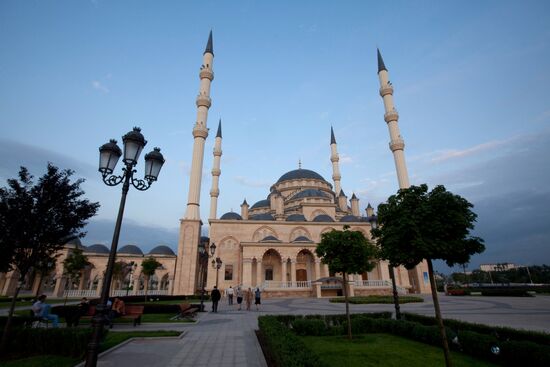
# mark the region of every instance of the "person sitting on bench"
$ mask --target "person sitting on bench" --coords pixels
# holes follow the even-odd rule
[[[122,316],[126,314],[125,309],[125,304],[123,300],[117,297],[116,297],[113,302],[109,313],[109,317],[108,318],[110,322],[109,322],[111,329],[113,326],[113,320],[118,317]]]
[[[31,308],[34,313],[35,317],[42,319],[45,319],[51,321],[54,328],[57,328],[59,323],[59,319],[58,315],[50,313],[51,305],[45,303],[46,295],[41,295]]]

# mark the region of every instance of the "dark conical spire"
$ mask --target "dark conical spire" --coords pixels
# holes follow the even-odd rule
[[[221,120],[221,119],[220,117],[219,122],[218,128],[217,130],[216,139],[217,137],[222,138]]]
[[[336,141],[333,130],[333,128],[331,125],[331,143],[329,144],[333,145],[331,144],[336,144]]]
[[[244,205],[248,206],[248,204],[246,200],[246,198],[245,198],[242,204],[240,205],[242,206],[246,206]]]
[[[383,71],[381,70],[386,70],[387,72],[387,69],[385,65],[381,54],[378,48],[377,49],[378,67],[378,72]]]
[[[341,198],[342,196],[346,197],[346,196],[342,189],[341,188],[339,195]]]
[[[354,192],[351,199],[354,200],[358,199],[356,195],[355,194]]]
[[[207,44],[205,49],[204,54],[209,53],[210,53],[213,55],[214,55],[213,48],[212,33],[212,29],[209,34],[209,36]]]

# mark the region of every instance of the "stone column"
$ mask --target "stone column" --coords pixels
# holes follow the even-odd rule
[[[133,288],[132,293],[133,295],[137,295],[138,292],[140,287],[140,282],[139,275],[135,274],[134,276],[133,283]]]
[[[261,261],[257,261],[256,265],[256,285],[257,287],[261,287],[263,282],[262,263]]]
[[[286,286],[287,278],[287,262],[288,261],[284,260],[281,262],[282,276],[282,282],[286,283],[282,286]]]
[[[330,275],[329,266],[327,264],[323,264],[323,266],[325,277],[329,277]]]
[[[321,275],[320,266],[320,261],[319,259],[315,259],[315,277],[317,278],[312,280],[316,280],[322,277]]]
[[[245,289],[252,286],[252,259],[248,258],[244,259],[243,260],[243,286]]]
[[[291,268],[290,273],[291,277],[291,281],[293,284],[294,287],[296,280],[296,261],[297,260],[293,259],[291,261]]]
[[[56,277],[56,283],[54,288],[53,295],[55,297],[62,297],[63,295],[64,290],[66,281],[66,278],[60,274],[57,274]]]

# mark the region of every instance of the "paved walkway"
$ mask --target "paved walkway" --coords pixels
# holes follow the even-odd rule
[[[327,299],[272,299],[265,300],[260,311],[239,311],[226,305],[221,305],[219,313],[199,313],[197,324],[144,324],[139,326],[139,330],[173,330],[186,331],[181,339],[135,340],[101,357],[98,364],[102,367],[149,366],[153,367],[200,366],[219,367],[240,366],[267,366],[254,332],[257,328],[257,316],[264,314],[331,314],[344,312],[344,304],[329,303]],[[440,301],[444,317],[492,325],[506,326],[550,332],[550,296],[542,296],[530,298],[480,297],[448,297],[442,296]],[[413,303],[402,305],[402,311],[433,316],[433,306],[430,296],[424,296],[425,303]],[[393,305],[350,305],[351,312],[393,311]],[[115,330],[135,330],[132,326],[117,326]]]

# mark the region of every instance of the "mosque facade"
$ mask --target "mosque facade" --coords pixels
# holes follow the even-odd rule
[[[210,90],[214,77],[213,64],[214,57],[212,33],[210,33],[199,74],[200,80],[199,93],[196,100],[197,118],[192,131],[194,139],[187,208],[181,221],[177,252],[162,244],[145,254],[135,245],[122,246],[117,253],[117,260],[124,270],[111,285],[112,295],[143,294],[147,288],[148,294],[195,294],[203,288],[210,290],[216,285],[223,290],[232,287],[261,287],[266,297],[318,297],[342,294],[340,274],[333,274],[314,252],[324,233],[349,226],[351,230],[360,231],[369,239],[377,218],[370,203],[361,214],[359,200],[354,193],[348,198],[342,187],[336,138],[331,127],[330,136],[330,158],[332,165],[332,183],[318,173],[301,167],[283,174],[266,192],[266,198],[249,205],[245,199],[240,206],[240,212],[229,212],[217,217],[217,207],[222,150],[222,132],[220,120],[214,142],[212,176],[212,186],[210,192],[209,237],[201,237],[200,197],[205,143],[208,136],[208,111],[211,105]],[[25,287],[35,292],[40,288],[57,296],[65,294],[77,297],[100,295],[109,252],[106,246],[99,244],[86,247],[76,240],[66,245],[59,255],[54,270],[47,276],[31,275]],[[390,138],[389,146],[394,158],[399,187],[406,188],[409,184],[404,154],[404,143],[398,128],[398,115],[393,103],[393,87],[389,80],[388,71],[378,50],[378,71],[381,95],[385,109],[384,119],[388,127]],[[387,261],[378,260],[374,269],[367,273],[350,275],[348,287],[350,295],[391,294],[390,270]],[[427,265],[424,261],[411,271],[401,267],[394,268],[396,283],[401,293],[430,293]],[[76,246],[82,248],[90,263],[81,276],[78,284],[70,284],[63,271],[63,261]],[[141,272],[141,262],[148,257],[154,258],[162,264],[147,284]],[[0,275],[0,294],[13,294],[17,281],[16,271]],[[210,247],[215,247],[214,255],[210,254]]]

